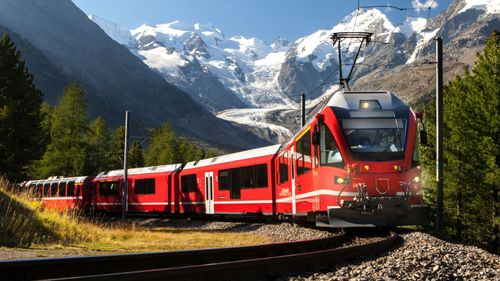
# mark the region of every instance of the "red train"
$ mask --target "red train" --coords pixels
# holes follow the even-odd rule
[[[44,206],[49,208],[63,211],[67,209],[72,209],[87,210],[90,206],[92,183],[92,178],[88,176],[82,176],[80,177],[71,177],[67,178],[59,177],[51,177],[47,179],[37,180],[33,180],[23,183],[23,186],[31,188],[36,196],[43,201]]]
[[[323,109],[311,120],[286,144],[269,146],[187,163],[131,169],[127,170],[129,186],[126,212],[155,212],[167,214],[263,215],[281,218],[307,218],[320,224],[338,227],[363,226],[428,225],[428,207],[423,205],[420,168],[418,164],[417,121],[415,113],[396,96],[388,92],[337,92]],[[66,179],[26,182],[31,186],[36,186],[44,203],[60,201],[60,206],[89,208],[109,212],[121,212],[121,192],[123,184],[123,169],[101,173],[90,182],[88,177],[76,178],[83,184],[71,194],[66,183],[67,192],[56,191],[55,182]]]

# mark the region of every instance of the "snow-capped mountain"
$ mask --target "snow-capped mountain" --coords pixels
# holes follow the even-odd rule
[[[89,19],[94,22],[105,31],[108,36],[118,43],[127,46],[131,46],[134,42],[131,36],[130,31],[121,26],[117,24],[95,15],[88,15]]]
[[[240,36],[226,37],[220,29],[208,24],[189,24],[179,21],[154,26],[144,25],[132,30],[127,30],[96,16],[88,16],[96,23],[114,40],[127,47],[148,65],[162,74],[165,79],[190,93],[193,98],[213,111],[245,107],[287,107],[296,105],[300,92],[308,92],[328,79],[332,80],[325,87],[331,86],[335,81],[338,66],[337,50],[332,45],[330,37],[333,32],[342,31],[366,31],[376,33],[376,40],[385,42],[397,29],[383,13],[376,9],[364,10],[360,9],[353,12],[331,29],[319,30],[292,43],[284,38],[277,38],[269,45],[257,38],[247,38]],[[349,52],[356,52],[357,44],[347,40],[342,43],[342,47],[349,47]],[[322,94],[321,88],[307,98],[316,98]],[[416,28],[401,27],[408,34]]]
[[[338,49],[333,46],[330,37],[333,32],[350,31],[374,32],[371,44],[361,50],[351,84],[360,89],[386,89],[402,93],[402,97],[408,101],[415,100],[430,91],[428,80],[411,71],[434,53],[433,38],[437,35],[442,36],[448,51],[462,65],[472,63],[459,59],[468,52],[482,46],[494,27],[498,27],[500,3],[494,0],[456,0],[444,11],[432,19],[409,17],[400,24],[394,24],[378,9],[360,9],[352,12],[336,25],[328,29],[322,29],[291,42],[284,38],[276,38],[270,45],[258,39],[239,36],[227,37],[222,30],[209,24],[189,24],[179,21],[154,26],[144,25],[132,30],[127,30],[94,16],[89,17],[111,37],[126,47],[150,67],[156,70],[167,80],[189,93],[191,97],[222,118],[257,128],[269,127],[276,133],[266,137],[275,142],[292,133],[278,126],[271,116],[297,108],[300,94],[307,93],[307,99],[322,98],[327,89],[338,83]],[[341,44],[344,54],[344,78],[359,44],[355,41],[346,39]],[[418,85],[416,92],[408,85],[408,81],[414,81],[411,86]],[[400,73],[404,73],[406,79],[398,79]],[[289,129],[295,127],[295,123],[284,127]]]
[[[273,45],[267,45],[262,41],[256,38],[246,38],[242,36],[226,37],[221,30],[209,24],[187,24],[180,21],[153,26],[143,25],[131,31],[131,37],[138,43],[126,45],[151,67],[156,69],[169,81],[183,88],[202,104],[214,104],[208,108],[214,111],[237,107],[258,107],[262,104],[273,105],[285,105],[290,103],[273,82],[285,55],[285,51],[288,47],[286,39],[277,39]],[[218,87],[197,87],[193,81],[212,84]]]

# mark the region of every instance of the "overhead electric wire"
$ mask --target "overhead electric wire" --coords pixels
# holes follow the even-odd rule
[[[427,9],[428,9],[427,21],[428,21],[430,17],[430,13],[433,5],[435,1],[436,0],[433,0],[430,5],[429,5]]]

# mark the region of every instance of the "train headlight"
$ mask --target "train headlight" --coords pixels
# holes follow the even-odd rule
[[[379,104],[378,100],[360,100],[359,107],[361,109],[381,109],[380,102]]]
[[[344,184],[346,181],[344,178],[335,176],[334,179],[335,184]]]
[[[363,170],[365,171],[369,171],[370,170],[370,166],[368,165],[363,165]]]
[[[417,183],[421,182],[420,181],[420,178],[418,176],[414,176],[416,177],[413,177],[412,182]]]

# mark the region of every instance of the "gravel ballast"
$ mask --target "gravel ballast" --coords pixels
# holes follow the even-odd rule
[[[412,232],[401,235],[403,241],[401,245],[386,253],[359,261],[354,261],[336,266],[322,273],[305,273],[300,276],[288,277],[288,281],[311,280],[500,280],[500,257],[473,246],[449,243],[425,233],[417,232]]]

